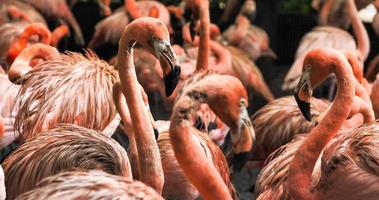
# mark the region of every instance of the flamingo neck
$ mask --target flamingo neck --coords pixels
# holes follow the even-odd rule
[[[24,49],[17,57],[12,64],[9,69],[8,74],[9,79],[13,82],[16,81],[25,74],[31,70],[32,70],[31,61],[38,58],[43,60],[47,60],[49,57],[58,56],[59,54],[58,50],[56,48],[49,46],[41,44],[35,44],[31,46]]]
[[[324,2],[321,8],[321,10],[319,14],[319,24],[323,26],[324,26],[328,25],[328,21],[329,13],[330,13],[332,8],[335,1],[333,0],[328,0]]]
[[[62,25],[58,27],[52,32],[51,37],[51,46],[57,47],[62,38],[66,36],[69,32],[69,30],[67,26],[66,25]]]
[[[372,103],[369,95],[367,91],[363,86],[364,85],[360,84],[355,78],[354,82],[355,90],[355,95],[359,97],[365,101],[368,105],[372,106]]]
[[[200,13],[200,29],[199,34],[200,32],[200,37],[197,62],[196,66],[196,70],[198,71],[203,70],[207,70],[208,68],[208,62],[210,47],[209,49],[210,31],[209,27],[210,25],[210,20],[208,6],[209,1],[201,1],[200,4],[202,4],[198,7],[200,7],[199,15]]]
[[[326,62],[322,63],[324,66],[331,66],[331,73],[335,73],[337,80],[337,93],[334,101],[331,107],[325,116],[316,127],[311,130],[303,144],[298,148],[289,168],[288,185],[291,196],[295,199],[305,199],[309,200],[316,199],[315,194],[311,192],[311,177],[314,166],[322,150],[335,135],[339,130],[348,116],[349,115],[354,95],[354,86],[353,82],[354,78],[351,68],[343,55],[335,54],[327,54]],[[319,66],[311,66],[315,68]]]
[[[128,35],[129,34],[123,34],[121,38],[119,44],[118,58],[119,72],[122,88],[124,94],[126,99],[133,125],[134,132],[139,137],[135,137],[139,158],[141,177],[141,181],[155,189],[158,193],[162,193],[164,179],[162,166],[158,146],[156,142],[152,125],[142,97],[139,84],[137,78],[133,58],[133,46],[138,41],[132,41]]]
[[[12,44],[8,51],[7,56],[7,62],[9,65],[13,63],[13,62],[19,54],[26,46],[28,42],[28,39],[26,38],[19,38],[18,40],[13,43]]]
[[[136,3],[135,0],[125,0],[124,7],[127,12],[132,19],[136,19],[140,17],[141,17],[141,15],[139,11]]]
[[[21,35],[13,42],[8,51],[7,60],[8,64],[11,64],[17,56],[27,45],[30,37],[34,35],[38,35],[40,43],[46,44],[50,44],[51,38],[51,34],[49,30],[41,24],[34,24],[36,25],[31,25],[25,28],[25,29]]]
[[[360,59],[363,61],[367,59],[370,49],[370,43],[368,34],[362,22],[359,17],[358,12],[358,11],[354,2],[347,1],[348,7],[348,12],[351,18],[352,28],[357,40],[357,49],[360,54]]]
[[[135,135],[132,122],[130,115],[130,113],[126,103],[126,100],[121,90],[121,85],[117,84],[115,84],[113,88],[113,92],[114,96],[115,106],[117,110],[120,115],[123,122],[124,132],[127,134],[129,143],[128,156],[130,161],[133,177],[133,179],[140,180],[140,172],[139,161],[138,152],[135,139]]]
[[[374,112],[373,111],[371,107],[373,107],[372,106],[366,103],[362,98],[355,96],[353,102],[351,109],[349,118],[357,114],[361,114],[363,117],[363,123],[370,123],[375,120]],[[362,124],[361,122],[360,124]]]
[[[197,188],[203,198],[207,200],[216,199],[224,200],[227,199],[232,199],[230,194],[228,188],[214,166],[214,165],[206,156],[199,143],[195,141],[190,131],[192,127],[193,121],[192,116],[199,106],[198,102],[197,102],[187,95],[179,99],[176,104],[172,115],[170,129],[170,137],[175,154],[180,166],[193,185]]]

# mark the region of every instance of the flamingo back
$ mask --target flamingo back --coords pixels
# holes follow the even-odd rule
[[[90,200],[113,199],[125,199],[136,200],[140,199],[153,200],[161,200],[162,198],[155,190],[138,181],[133,180],[130,178],[112,175],[106,173],[98,170],[91,170],[89,171],[73,171],[63,172],[54,176],[51,176],[42,180],[35,189],[23,194],[16,199],[21,200],[44,199],[48,200],[61,199],[85,199]]]

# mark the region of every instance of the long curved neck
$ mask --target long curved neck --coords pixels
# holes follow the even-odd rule
[[[40,42],[44,44],[50,44],[51,38],[51,34],[49,30],[41,24],[34,24],[25,28],[25,29],[21,35],[13,42],[8,51],[7,60],[8,63],[11,64],[17,56],[27,45],[30,37],[34,35],[38,35],[39,37]]]
[[[129,34],[123,34],[119,42],[118,61],[120,78],[122,85],[123,92],[125,96],[132,120],[135,133],[138,137],[135,138],[137,146],[140,163],[141,181],[152,187],[159,193],[161,193],[163,188],[164,178],[158,146],[155,139],[154,133],[144,102],[142,98],[139,84],[137,80],[133,57],[133,46],[136,41],[131,41]]]
[[[141,17],[141,15],[137,7],[137,5],[135,1],[136,0],[125,0],[124,6],[126,11],[128,12],[129,16],[133,19],[135,19]]]
[[[335,55],[325,59],[326,62],[320,64],[332,67],[331,72],[336,74],[337,82],[337,92],[336,97],[331,107],[325,116],[315,128],[311,130],[306,139],[298,149],[289,167],[288,184],[291,196],[295,199],[305,199],[310,200],[315,199],[315,194],[311,193],[311,177],[314,166],[322,150],[327,144],[336,134],[349,114],[353,99],[354,93],[353,76],[351,68],[346,60],[342,55]]]
[[[137,147],[135,139],[135,135],[131,118],[129,110],[127,106],[125,96],[123,95],[121,89],[122,91],[121,85],[117,84],[115,84],[113,88],[113,97],[115,102],[115,106],[117,110],[120,115],[123,122],[123,126],[128,137],[129,145],[128,157],[129,157],[133,175],[133,179],[140,180],[140,169],[138,153]]]
[[[232,199],[229,192],[228,188],[210,160],[206,156],[198,142],[195,142],[190,130],[192,126],[191,116],[197,109],[199,105],[194,100],[187,96],[182,96],[177,102],[172,115],[170,129],[170,137],[175,154],[178,161],[185,174],[191,182],[198,190],[203,198],[207,200],[220,199],[218,200]]]
[[[55,48],[47,45],[41,44],[38,43],[33,45],[26,48],[19,54],[10,67],[8,73],[9,80],[13,82],[17,81],[18,79],[31,70],[32,70],[31,61],[38,58],[44,60],[46,60],[54,56],[58,56],[59,54],[58,50]]]
[[[351,18],[352,27],[357,40],[357,49],[360,54],[360,57],[363,61],[367,59],[370,49],[370,43],[368,34],[362,22],[359,17],[357,8],[353,0],[348,0],[347,4],[349,14]]]
[[[199,5],[200,9],[199,11],[200,17],[200,37],[197,62],[196,67],[197,72],[198,71],[200,70],[204,70],[208,69],[208,62],[210,47],[209,49],[210,32],[209,28],[210,24],[209,9],[208,1],[201,0]]]
[[[359,97],[355,96],[353,102],[349,116],[349,118],[357,114],[361,114],[363,117],[363,123],[370,123],[375,120],[374,111],[373,113],[372,107]]]
[[[65,25],[62,25],[58,27],[52,32],[51,37],[51,43],[50,41],[51,46],[57,47],[62,38],[66,36],[69,32],[69,28]]]

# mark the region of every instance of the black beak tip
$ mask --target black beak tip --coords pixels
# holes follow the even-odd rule
[[[294,95],[294,96],[300,110],[306,120],[310,122],[312,121],[312,116],[310,110],[310,103],[300,100],[297,94]]]
[[[195,20],[191,19],[189,26],[190,32],[191,40],[194,41],[196,33],[195,28]]]
[[[167,97],[171,96],[175,89],[179,81],[180,77],[181,70],[180,66],[174,66],[174,68],[166,75],[164,77],[165,90],[166,96]]]
[[[156,141],[157,140],[159,136],[159,131],[155,128],[153,128],[155,137]]]

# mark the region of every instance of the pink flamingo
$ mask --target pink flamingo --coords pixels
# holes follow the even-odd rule
[[[312,122],[308,122],[300,116],[301,114],[293,98],[289,97],[283,97],[285,98],[280,98],[268,104],[253,115],[252,120],[256,133],[256,144],[251,159],[255,161],[264,161],[270,154],[281,146],[289,142],[298,134],[309,132],[316,124]],[[355,79],[354,81],[355,87],[355,95],[360,98],[366,103],[368,107],[371,107],[371,103],[369,95],[364,86],[365,80],[363,77],[363,65],[359,60],[355,52],[345,52],[344,54],[352,68]],[[329,102],[313,98],[312,101],[312,110],[316,111],[311,115],[319,119],[331,104]]]
[[[17,132],[21,134],[22,141],[25,141],[58,123],[72,123],[96,130],[108,135],[112,135],[119,120],[112,98],[112,87],[117,79],[117,73],[114,68],[104,61],[99,59],[94,53],[88,51],[85,55],[77,53],[69,52],[67,53],[54,56],[39,64],[26,74],[21,76],[22,80],[22,85],[16,100],[16,107],[18,107],[15,122],[15,128]],[[23,72],[25,66],[21,65],[19,72]],[[70,93],[71,98],[64,98]],[[79,96],[77,91],[82,91]]]
[[[122,128],[127,135],[128,136],[129,144],[128,154],[130,159],[131,167],[134,179],[135,179],[139,180],[141,176],[137,146],[138,144],[136,143],[135,134],[135,130],[134,132],[132,121],[129,110],[127,106],[125,97],[122,92],[121,84],[118,81],[113,87],[113,97],[115,104],[117,110],[121,117],[123,124]],[[148,102],[148,98],[142,86],[140,86],[141,91],[141,95],[148,111],[150,111]],[[155,121],[150,112],[149,113],[151,122],[153,127],[156,128],[154,123]]]
[[[97,170],[92,170],[88,171],[75,171],[63,172],[53,176],[44,179],[39,183],[37,188],[21,195],[16,199],[21,200],[29,200],[41,198],[44,199],[86,199],[90,200],[101,199],[151,199],[162,200],[163,198],[155,191],[153,189],[138,181],[132,180],[131,178],[116,176]]]
[[[101,21],[97,24],[95,28],[95,32],[88,44],[88,48],[94,49],[102,44],[106,43],[117,44],[118,40],[119,40],[124,27],[131,21],[139,17],[144,16],[156,17],[164,22],[166,26],[171,27],[170,22],[170,17],[169,13],[167,9],[164,5],[159,2],[155,1],[143,1],[135,2],[135,0],[126,0],[123,8],[118,9],[111,15]]]
[[[7,0],[2,0],[2,4],[0,8],[0,24],[17,20],[21,20],[26,21],[29,23],[42,23],[46,25],[46,22],[42,15],[35,9],[30,5],[27,3],[21,1]]]
[[[309,52],[304,61],[304,71],[295,96],[298,102],[300,109],[307,120],[311,119],[308,104],[311,93],[311,86],[315,87],[331,73],[335,73],[338,81],[338,86],[337,95],[333,104],[323,116],[321,120],[315,128],[311,130],[306,139],[302,140],[297,139],[272,155],[275,159],[271,161],[263,171],[259,178],[258,184],[264,191],[258,199],[275,199],[288,198],[289,192],[294,199],[303,199],[302,194],[309,195],[306,199],[338,199],[343,198],[342,193],[338,193],[338,187],[329,187],[329,189],[323,187],[324,183],[327,185],[327,178],[315,178],[315,174],[326,174],[328,169],[324,168],[319,168],[320,164],[316,164],[316,172],[311,176],[316,161],[319,157],[320,152],[334,136],[342,126],[346,119],[354,113],[362,113],[364,117],[364,123],[372,122],[374,119],[371,108],[360,98],[354,96],[354,77],[351,68],[349,64],[342,54],[335,50],[329,49],[316,49]],[[340,158],[340,153],[336,152],[326,153],[329,149],[324,149],[321,158],[322,162],[328,162]],[[297,187],[301,184],[309,184],[312,179],[318,181],[317,186],[304,186],[301,191]],[[323,133],[323,140],[318,138],[319,143],[310,142],[316,139],[322,128],[326,129]],[[327,148],[335,149],[339,144],[328,144]],[[351,120],[356,121],[356,114],[349,122],[344,124],[351,125]],[[345,140],[349,138],[354,139],[344,132]],[[311,187],[315,187],[313,193],[307,190]],[[349,194],[349,199],[354,198],[354,194]],[[354,182],[354,177],[351,175],[350,180]],[[333,198],[329,194],[339,195]],[[362,121],[354,123],[358,126]],[[359,198],[369,199],[368,196],[362,197]],[[320,189],[327,192],[319,193]],[[314,148],[310,153],[308,148]],[[352,152],[356,150],[350,150],[346,152]],[[298,161],[301,153],[301,161]],[[278,170],[272,171],[273,167]],[[306,177],[305,172],[310,176]],[[299,163],[304,163],[301,167]],[[298,183],[294,183],[295,178]],[[341,165],[337,166],[342,169]],[[352,163],[346,164],[350,166]],[[266,171],[271,169],[271,172]],[[376,192],[372,189],[371,192]],[[334,176],[330,174],[327,176]],[[326,196],[320,197],[325,194]]]
[[[12,63],[17,56],[28,44],[29,38],[34,35],[38,35],[41,43],[48,44],[50,44],[51,38],[51,33],[47,28],[47,27],[42,24],[31,24],[27,26],[23,32],[17,39],[17,40],[12,43],[7,52],[7,61],[9,65]]]
[[[313,8],[320,11],[319,12],[319,25],[325,26],[328,25],[338,27],[345,29],[347,29],[351,22],[348,16],[348,12],[346,9],[346,0],[341,1],[339,0],[313,0],[312,3]],[[357,5],[357,9],[359,10],[368,6],[371,2],[372,4],[372,0],[355,0],[355,4]]]
[[[65,0],[57,0],[53,1],[45,0],[23,0],[23,1],[28,3],[34,7],[39,11],[45,16],[54,20],[61,19],[72,27],[74,31],[75,35],[75,39],[76,43],[80,45],[84,45],[84,40],[81,29],[78,23],[70,9],[67,4]]]
[[[285,78],[284,84],[282,87],[283,90],[290,90],[294,89],[300,77],[301,71],[302,62],[305,56],[308,51],[314,48],[323,47],[330,47],[334,48],[338,50],[347,51],[356,51],[359,55],[359,59],[363,61],[367,58],[369,51],[370,47],[369,40],[367,32],[358,16],[358,12],[353,0],[348,0],[346,5],[351,20],[354,33],[357,39],[357,46],[351,35],[344,30],[332,27],[326,26],[317,27],[312,31],[304,36],[298,48],[295,56],[296,60],[291,67]]]
[[[58,173],[63,171],[77,169],[88,170],[97,169],[115,175],[132,178],[128,157],[126,151],[117,142],[100,132],[71,124],[60,124],[55,127],[32,139],[23,144],[9,155],[3,163],[5,176],[5,180],[8,198],[13,199],[20,194],[36,187],[38,183],[44,178]]]
[[[255,62],[259,57],[264,56],[268,56],[273,58],[277,57],[275,53],[270,49],[269,38],[266,32],[262,29],[256,26],[250,24],[250,20],[243,14],[245,9],[242,9],[240,13],[236,19],[235,25],[230,26],[227,30],[224,31],[223,36],[229,44],[233,45],[241,49]]]
[[[143,100],[140,94],[141,93],[137,79],[133,59],[133,47],[138,42],[143,48],[147,50],[158,59],[161,65],[164,76],[165,90],[167,96],[171,95],[175,88],[180,74],[180,67],[177,58],[173,51],[169,42],[169,34],[167,29],[163,22],[154,18],[148,17],[141,17],[128,24],[124,30],[119,43],[118,60],[117,60],[121,83],[126,99],[132,120],[135,133],[139,137],[135,137],[137,145],[138,153],[140,160],[141,181],[154,188],[158,193],[162,193],[163,183],[163,173],[159,151],[154,137],[154,133]]]
[[[175,155],[178,162],[184,173],[200,193],[204,199],[230,199],[235,198],[231,192],[231,183],[224,179],[228,173],[226,161],[222,155],[215,157],[214,153],[210,157],[199,140],[192,139],[200,134],[192,125],[193,116],[201,103],[207,103],[214,112],[231,128],[234,152],[242,154],[249,151],[252,147],[254,132],[246,110],[247,102],[247,93],[240,81],[232,76],[224,75],[212,75],[212,74],[194,81],[184,89],[183,93],[175,104],[170,126],[170,138]],[[220,171],[220,166],[216,165],[216,159],[222,161],[220,164],[227,171]],[[224,106],[228,106],[227,110]],[[197,156],[189,156],[190,154]]]
[[[59,55],[58,51],[54,48],[46,45],[40,44],[34,44],[24,49],[15,60],[11,66],[7,74],[0,74],[0,91],[2,95],[0,98],[0,115],[4,116],[5,128],[5,134],[1,137],[0,144],[0,150],[6,146],[16,139],[19,135],[13,127],[15,116],[18,109],[14,102],[20,87],[19,85],[15,85],[9,81],[8,76],[12,80],[20,84],[22,75],[32,68],[32,61],[36,58],[46,60],[53,56]],[[15,81],[20,79],[20,82]]]
[[[57,49],[53,47],[44,44],[38,43],[27,47],[23,50],[21,52],[16,58],[13,62],[8,71],[8,77],[11,82],[16,83],[28,72],[34,67],[31,62],[33,61],[31,60],[38,59],[47,60],[50,58],[59,56],[59,53]]]
[[[196,8],[195,12],[199,13],[200,19],[200,32],[198,52],[198,60],[196,66],[197,71],[206,69],[210,69],[214,70],[219,71],[224,74],[229,74],[237,77],[248,87],[252,87],[264,97],[268,101],[272,101],[274,97],[269,89],[258,69],[254,67],[254,63],[250,61],[249,57],[244,57],[243,53],[239,50],[235,48],[229,46],[224,48],[220,45],[216,43],[211,44],[210,37],[210,32],[209,11],[207,3],[201,3],[197,2],[193,3],[192,7]],[[220,62],[218,66],[209,65],[209,58],[210,44],[221,56],[223,62]],[[188,36],[188,31],[184,31],[184,37],[185,41],[190,42],[190,38],[192,38]],[[197,44],[196,38],[194,44]],[[198,4],[205,4],[203,5],[196,5]],[[206,31],[202,30],[206,29]],[[229,58],[231,59],[224,59]]]

